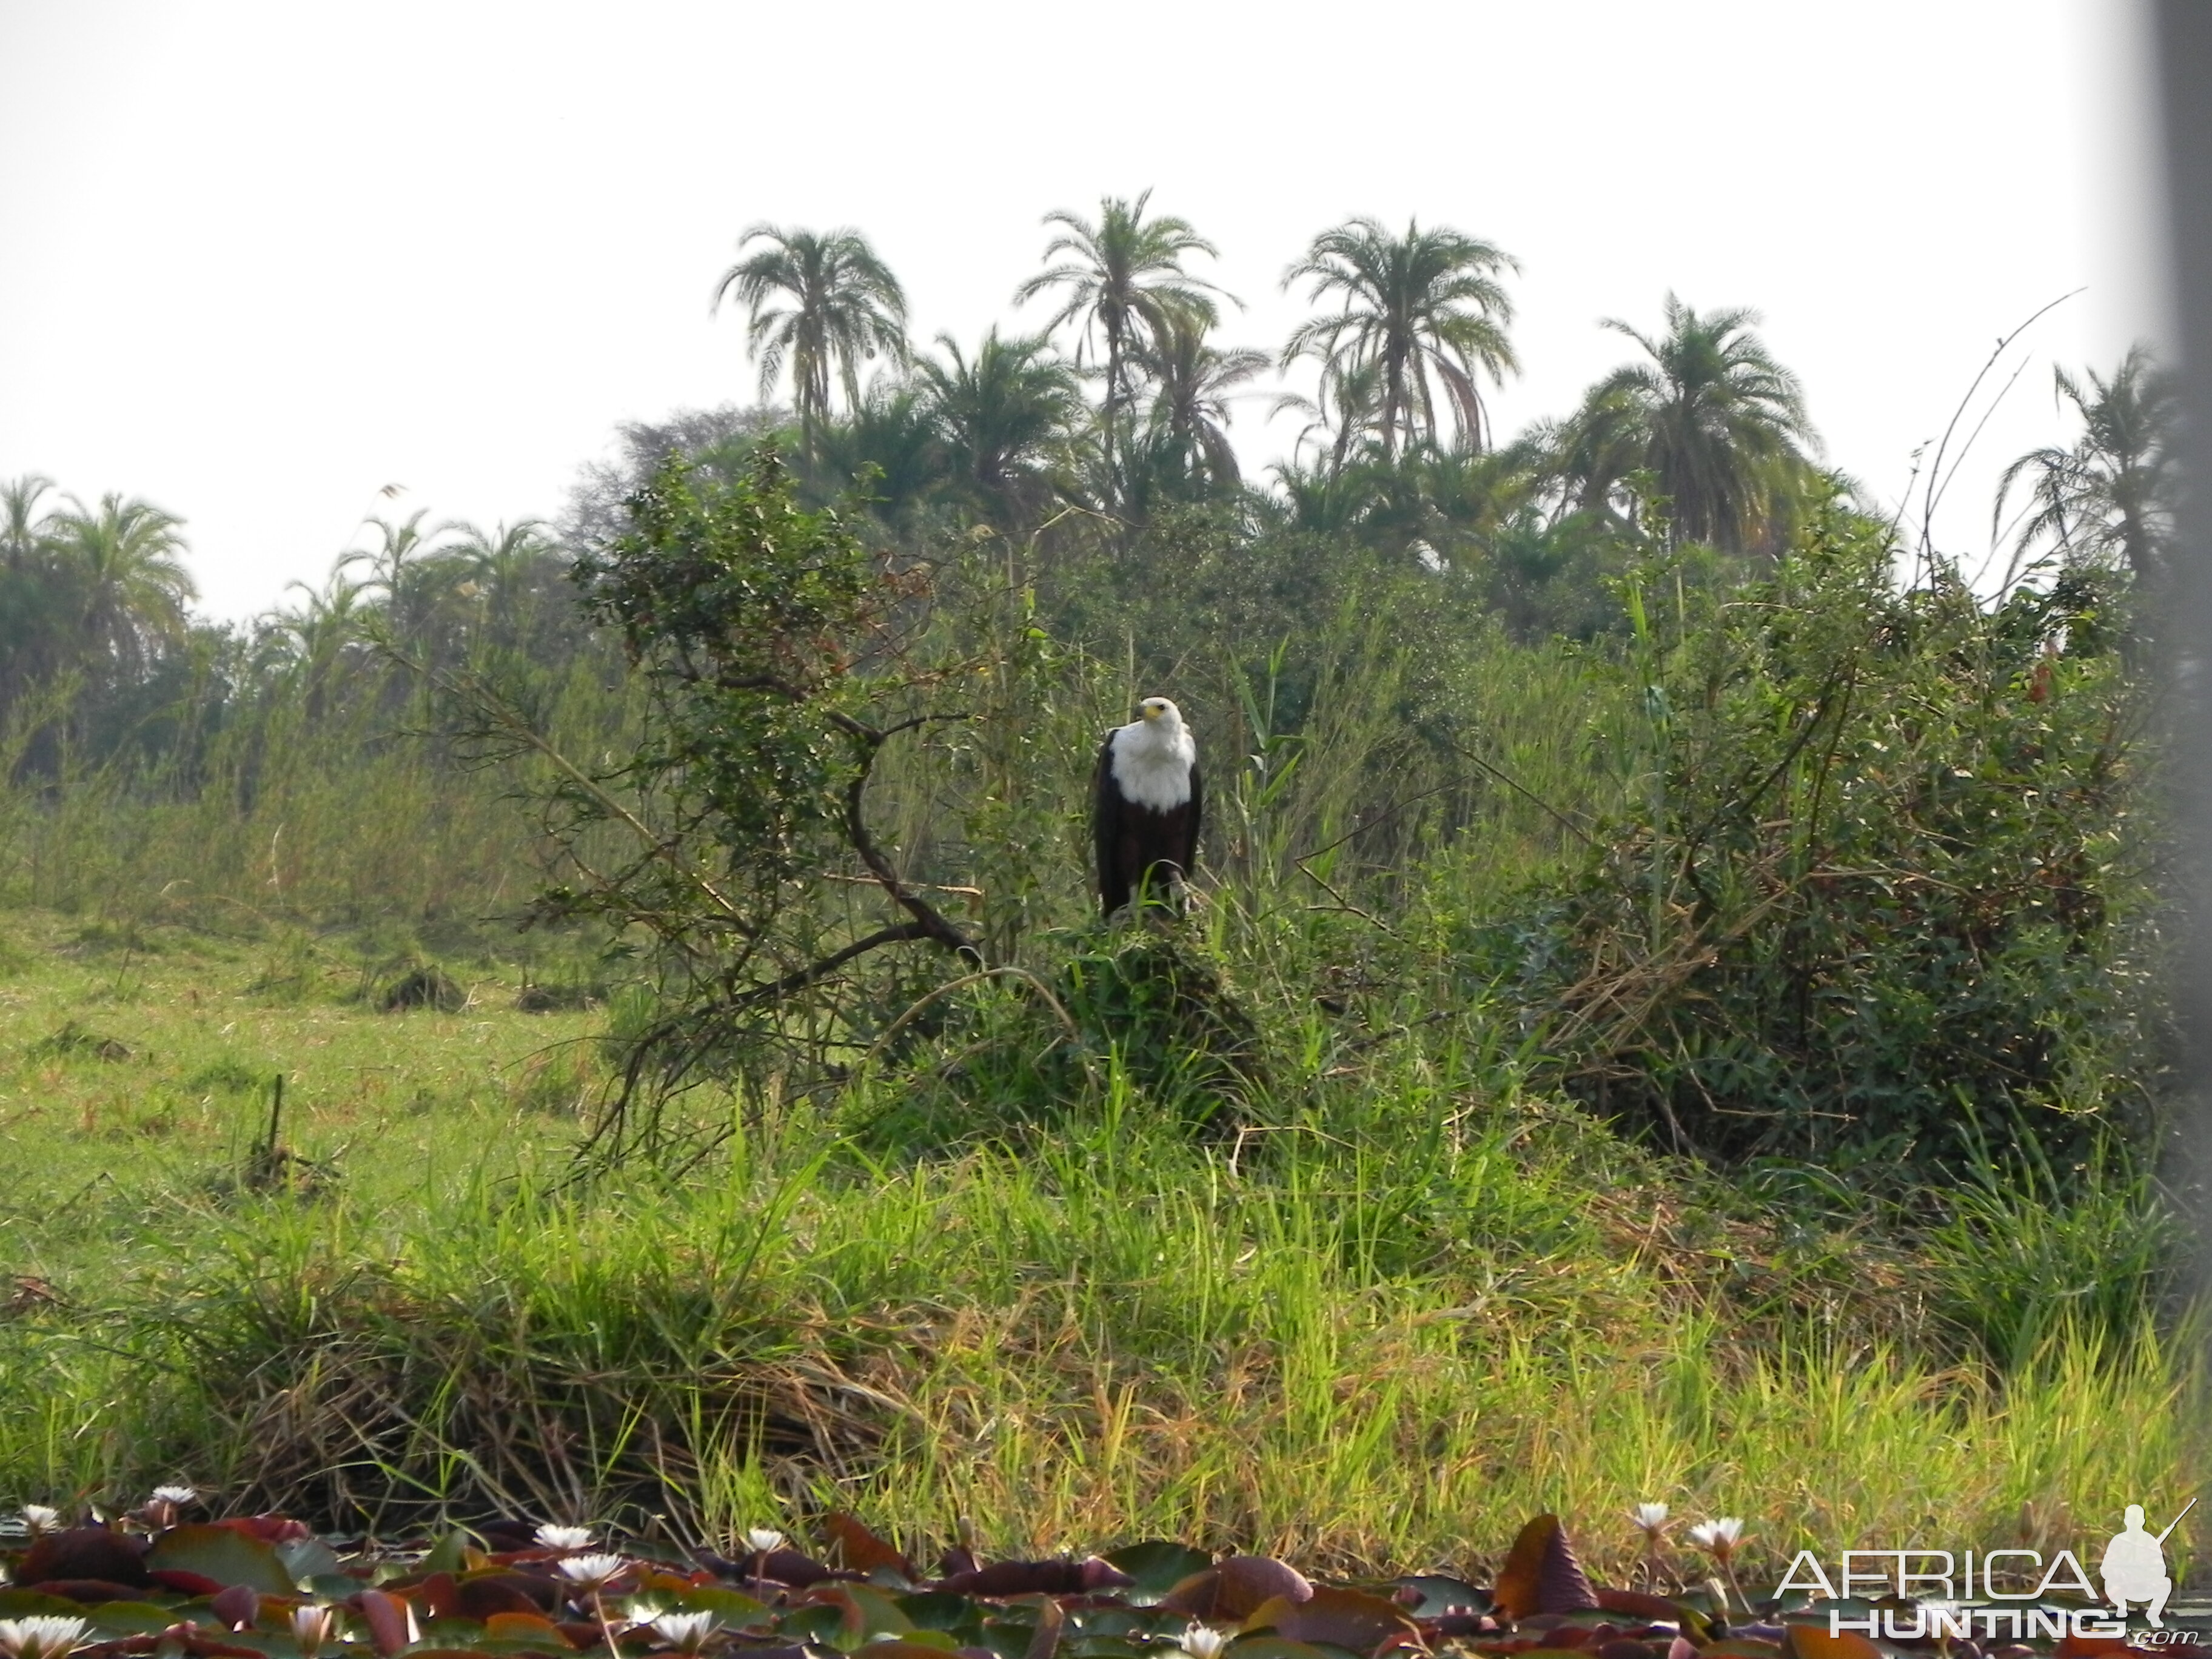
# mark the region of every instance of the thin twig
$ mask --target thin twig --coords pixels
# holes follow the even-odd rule
[[[1923,532],[1920,544],[1921,556],[1932,558],[1932,514],[1949,483],[1942,465],[1951,438],[1981,384],[2010,344],[2044,314],[2084,290],[2078,289],[2045,303],[2011,331],[1999,338],[1992,352],[1976,375],[1945,428],[1929,466],[1923,491]]]
[[[1520,783],[1502,769],[1448,738],[1447,744],[1463,758],[1479,767],[1536,805],[1588,845],[1596,845],[1590,835],[1565,813]]]

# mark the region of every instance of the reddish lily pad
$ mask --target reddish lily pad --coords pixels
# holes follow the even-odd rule
[[[527,1643],[554,1650],[568,1650],[571,1645],[563,1632],[551,1620],[536,1613],[504,1612],[493,1613],[483,1621],[486,1638],[505,1643]]]
[[[530,1613],[545,1617],[556,1611],[560,1595],[551,1581],[535,1575],[497,1569],[470,1576],[454,1583],[450,1579],[450,1602],[439,1596],[434,1588],[445,1575],[435,1576],[420,1587],[432,1597],[427,1604],[441,1615],[457,1615],[483,1622],[500,1613]]]
[[[1599,1607],[1598,1597],[1576,1558],[1558,1516],[1546,1513],[1533,1519],[1522,1528],[1497,1578],[1493,1591],[1497,1607],[1517,1620],[1540,1613],[1564,1613]]]
[[[823,1525],[844,1567],[866,1574],[881,1571],[893,1572],[910,1582],[919,1577],[905,1554],[851,1515],[837,1511],[828,1517]]]
[[[1279,1596],[1294,1602],[1306,1601],[1314,1592],[1310,1581],[1285,1563],[1261,1556],[1234,1556],[1178,1583],[1158,1604],[1164,1610],[1201,1620],[1242,1620],[1270,1599]]]
[[[1054,1595],[1084,1594],[1130,1584],[1129,1575],[1097,1556],[1078,1561],[1066,1559],[997,1562],[945,1577],[935,1588],[945,1592],[986,1597],[1006,1597],[1040,1594]]]
[[[1326,1644],[1361,1653],[1370,1653],[1385,1642],[1400,1637],[1418,1638],[1418,1629],[1400,1608],[1386,1600],[1358,1591],[1322,1586],[1312,1588],[1305,1600],[1295,1601],[1284,1595],[1274,1596],[1251,1613],[1243,1624],[1246,1632],[1270,1629],[1286,1639],[1310,1644]]]
[[[368,1629],[371,1643],[382,1659],[390,1659],[419,1638],[413,1610],[404,1600],[383,1591],[371,1589],[362,1590],[355,1601]]]
[[[143,1543],[101,1526],[65,1528],[40,1538],[30,1547],[13,1574],[19,1583],[27,1584],[54,1580],[94,1580],[143,1587],[148,1586]]]

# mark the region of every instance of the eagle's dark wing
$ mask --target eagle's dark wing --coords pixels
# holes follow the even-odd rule
[[[1199,764],[1194,760],[1189,771],[1189,797],[1183,844],[1178,853],[1181,867],[1187,880],[1194,876],[1196,871],[1200,836],[1203,802],[1202,779]]]
[[[1109,732],[1101,750],[1094,779],[1093,827],[1098,884],[1105,914],[1109,915],[1128,902],[1128,873],[1119,867],[1118,845],[1121,836],[1123,799],[1112,775],[1112,750],[1116,732]]]

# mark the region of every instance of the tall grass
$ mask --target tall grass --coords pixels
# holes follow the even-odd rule
[[[2205,1449],[2202,1381],[2154,1329],[2092,1331],[2060,1322],[2009,1371],[1951,1339],[1923,1266],[1852,1233],[1791,1236],[1710,1178],[1625,1146],[1579,1115],[1515,1093],[1508,1074],[1400,1047],[1373,1073],[1244,1136],[1199,1145],[1110,1066],[1091,1106],[1048,1133],[886,1161],[839,1141],[833,1121],[796,1109],[739,1139],[714,1175],[556,1192],[560,1136],[524,1103],[521,1060],[555,1032],[483,999],[467,1015],[398,1015],[248,994],[250,952],[227,963],[171,940],[125,999],[93,1001],[113,951],[42,969],[40,1006],[12,1013],[0,1050],[24,1056],[10,1087],[109,1100],[118,1067],[178,1097],[185,1119],[159,1132],[83,1117],[45,1130],[48,1175],[9,1203],[15,1261],[49,1277],[63,1301],[0,1324],[0,1498],[124,1494],[149,1478],[185,1477],[341,1524],[402,1529],[443,1510],[610,1518],[717,1543],[771,1517],[799,1526],[833,1503],[905,1536],[948,1537],[963,1517],[993,1550],[1042,1552],[1157,1534],[1280,1552],[1332,1567],[1491,1565],[1529,1513],[1559,1510],[1598,1571],[1625,1577],[1639,1547],[1623,1511],[1638,1500],[1753,1517],[1756,1575],[1795,1550],[1925,1534],[2011,1543],[2024,1511],[2099,1525],[2120,1495],[2171,1508]],[[313,1199],[246,1193],[233,1181],[264,1102],[211,1081],[244,1017],[266,1042],[327,1041],[337,1054],[301,1085],[301,1145],[339,1158],[340,1183]],[[71,1006],[172,1058],[31,1060],[20,1038]],[[424,1078],[355,1099],[330,1086],[398,1033]]]
[[[1594,1228],[1567,1169],[1516,1158],[1490,1125],[1439,1171],[1509,1209],[1551,1213],[1553,1226],[1411,1262],[1392,1215],[1411,1200],[1313,1136],[1295,1136],[1267,1175],[1234,1171],[1159,1130],[1109,1113],[1098,1135],[1052,1154],[984,1153],[878,1177],[828,1158],[765,1158],[742,1181],[552,1206],[466,1182],[398,1223],[341,1205],[319,1213],[259,1206],[215,1224],[110,1321],[117,1364],[88,1355],[37,1389],[17,1370],[1,1431],[26,1495],[51,1495],[179,1469],[255,1502],[307,1504],[336,1521],[398,1528],[441,1506],[623,1517],[727,1545],[745,1525],[847,1505],[899,1534],[948,1537],[963,1516],[994,1549],[1030,1553],[1155,1534],[1285,1553],[1340,1568],[1492,1561],[1530,1513],[1568,1515],[1601,1569],[1625,1575],[1636,1547],[1620,1514],[1640,1499],[1755,1516],[1762,1560],[1941,1527],[1950,1538],[2009,1542],[2022,1507],[2098,1518],[2124,1493],[2176,1509],[2202,1437],[2196,1382],[2148,1330],[2112,1347],[2064,1330],[2010,1376],[1936,1355],[1872,1308],[1853,1328],[1753,1331],[1721,1285],[1683,1283]]]

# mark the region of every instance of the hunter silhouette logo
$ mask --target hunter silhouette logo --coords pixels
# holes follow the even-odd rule
[[[2100,1566],[2106,1597],[2121,1619],[2125,1620],[2130,1602],[2143,1602],[2147,1618],[2153,1627],[2163,1627],[2162,1613],[2172,1586],[2163,1557],[2163,1543],[2197,1501],[2194,1498],[2164,1530],[2154,1537],[2144,1529],[2145,1510],[2139,1504],[2129,1504],[2124,1512],[2124,1529],[2109,1540]]]

